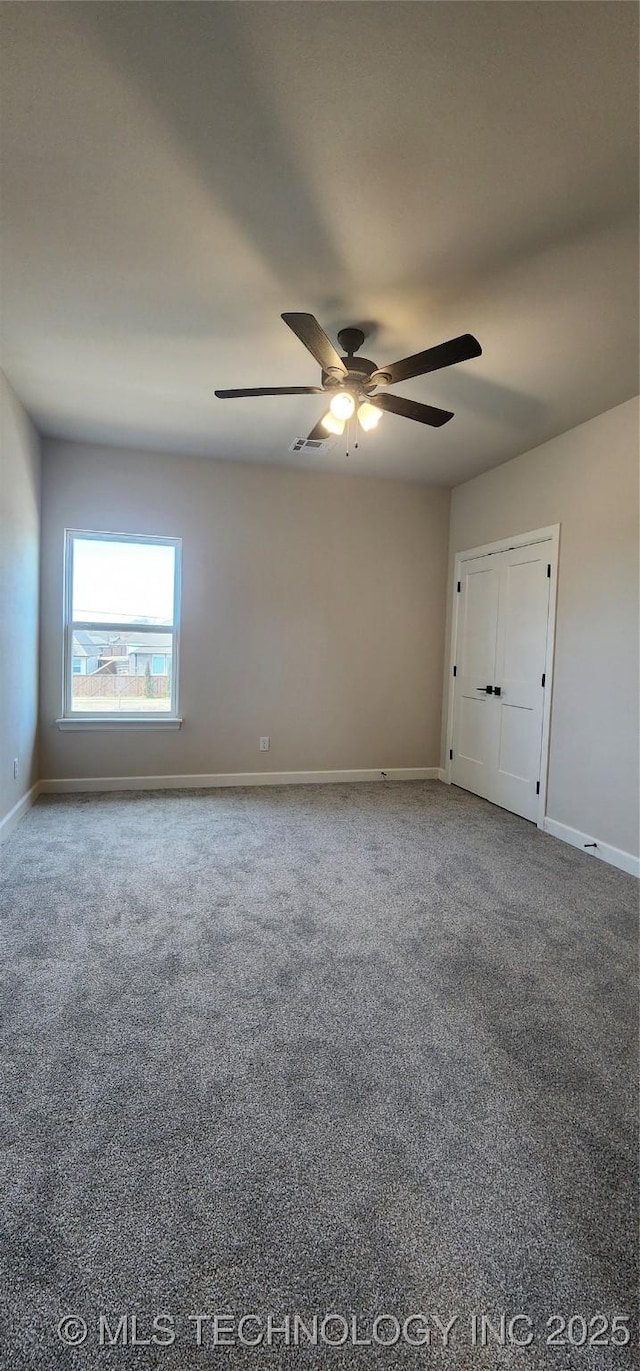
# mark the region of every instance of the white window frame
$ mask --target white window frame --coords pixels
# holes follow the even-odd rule
[[[64,556],[64,595],[62,715],[57,721],[60,727],[81,729],[130,727],[179,727],[182,721],[179,714],[179,673],[182,542],[180,538],[150,535],[126,534],[103,531],[66,529]],[[73,620],[73,573],[74,545],[76,540],[170,546],[174,548],[174,618],[171,624],[147,624],[136,622]],[[152,712],[118,713],[103,711],[73,711],[73,634],[77,629],[92,631],[139,632],[143,643],[147,633],[166,633],[171,635],[172,675],[170,709],[166,713]]]

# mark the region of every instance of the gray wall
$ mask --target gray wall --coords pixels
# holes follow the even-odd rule
[[[43,465],[43,574],[41,738],[42,778],[439,766],[449,492],[399,482],[269,468],[47,441]],[[60,713],[63,531],[65,527],[178,536],[184,539],[180,692],[184,723],[181,731],[60,732],[54,721]],[[271,735],[271,752],[260,754],[257,739]]]
[[[0,822],[13,809],[37,779],[38,618],[40,509],[40,443],[36,431],[2,373],[0,373],[0,698],[1,706],[0,781]],[[13,760],[18,757],[20,775],[14,780]]]
[[[638,400],[630,400],[537,448],[458,487],[452,494],[448,619],[450,623],[454,557],[457,552],[551,524],[561,523],[558,599],[547,814],[550,818],[633,854],[638,854]]]

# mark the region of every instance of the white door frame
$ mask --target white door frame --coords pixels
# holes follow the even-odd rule
[[[553,673],[560,531],[560,523],[457,553],[455,557],[452,592],[453,598],[452,605],[446,740],[446,759],[441,778],[451,785],[451,752],[453,747],[454,697],[454,678],[453,671],[456,660],[459,608],[457,585],[461,578],[462,564],[477,558],[543,542],[548,543],[548,560],[551,566],[551,577],[546,642],[546,656],[542,732],[539,805],[536,823],[539,829],[543,828],[546,811],[546,803]]]

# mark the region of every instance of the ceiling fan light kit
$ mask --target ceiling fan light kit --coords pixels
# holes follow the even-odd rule
[[[347,420],[351,418],[355,410],[355,401],[351,393],[345,389],[341,389],[332,396],[329,407],[331,412],[334,417],[340,420]]]
[[[382,411],[368,402],[363,402],[359,407],[357,413],[358,421],[363,431],[367,432],[376,428],[382,416]]]
[[[323,429],[328,433],[336,436],[340,436],[344,433],[345,425],[345,420],[335,416],[331,409],[323,416],[320,422]]]
[[[466,334],[378,369],[372,360],[355,355],[365,342],[365,336],[360,328],[350,327],[339,330],[337,337],[345,355],[340,356],[313,315],[306,313],[284,313],[281,317],[309,351],[321,368],[321,387],[286,387],[215,390],[216,397],[222,399],[277,395],[330,393],[329,409],[316,424],[308,436],[308,442],[325,438],[327,433],[342,436],[346,423],[357,413],[356,421],[366,433],[376,427],[384,411],[433,427],[441,427],[453,417],[452,412],[391,394],[378,393],[378,389],[462,362],[481,355],[482,349],[474,335]]]

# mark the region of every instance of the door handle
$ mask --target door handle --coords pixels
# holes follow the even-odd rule
[[[487,694],[491,694],[494,693],[494,689],[490,684],[485,687],[477,687],[476,690],[480,691]],[[496,688],[497,693],[500,693],[499,688]]]

